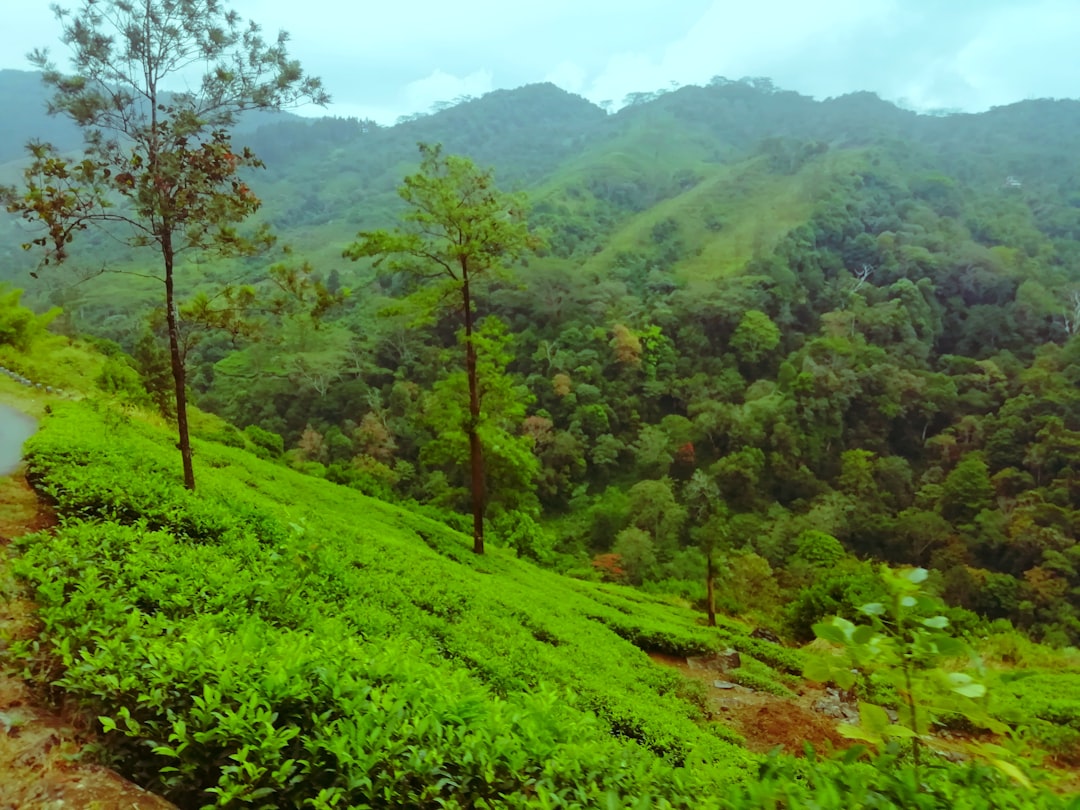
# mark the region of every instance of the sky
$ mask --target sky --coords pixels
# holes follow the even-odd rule
[[[285,28],[291,35],[290,51],[310,74],[321,76],[334,101],[331,107],[298,112],[367,118],[389,125],[402,115],[428,111],[437,103],[547,80],[598,103],[609,101],[617,109],[627,94],[707,82],[712,77],[766,76],[781,88],[823,99],[865,89],[916,110],[953,109],[975,112],[1029,98],[1074,98],[1080,96],[1080,0],[406,0],[371,2],[351,0],[225,0],[227,5],[260,23],[269,34]],[[0,68],[29,69],[24,53],[36,46],[48,46],[62,67],[64,53],[48,0],[0,0]]]

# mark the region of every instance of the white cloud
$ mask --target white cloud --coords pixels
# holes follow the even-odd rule
[[[883,24],[897,10],[893,0],[825,0],[809,4],[801,0],[767,0],[735,6],[723,0],[715,1],[683,36],[666,46],[658,58],[640,52],[620,53],[611,56],[605,68],[591,80],[586,94],[593,100],[611,99],[619,103],[629,92],[666,88],[673,82],[680,84],[703,84],[716,74],[736,78],[748,75],[773,76],[780,86],[798,88],[798,83],[783,82],[776,72],[786,63],[797,60],[810,61],[843,45],[844,40],[869,27]]]
[[[543,81],[552,83],[571,93],[580,94],[584,91],[587,78],[587,72],[576,63],[565,60],[544,76]]]
[[[819,97],[870,89],[889,99],[907,97],[914,106],[981,109],[1031,96],[1075,97],[1080,87],[1080,64],[1073,54],[1080,35],[1079,0],[673,0],[549,0],[526,2],[499,0],[418,0],[370,5],[345,0],[227,0],[244,17],[255,17],[272,35],[279,27],[291,31],[290,50],[311,74],[322,76],[336,102],[329,114],[362,115],[387,123],[403,114],[426,111],[435,102],[546,80],[595,100],[621,102],[628,93],[708,81],[713,76],[770,76],[778,86]],[[7,3],[0,32],[0,67],[27,68],[23,54],[32,47],[52,43],[58,60],[64,56],[46,0]]]
[[[1019,7],[1005,8],[990,13],[980,31],[956,56],[953,69],[973,88],[979,107],[1004,104],[1029,96],[1075,97],[1080,86],[1080,72],[1076,59],[1076,44],[1080,37],[1080,11],[1074,1],[1047,0]]]
[[[445,72],[440,69],[436,69],[426,77],[409,83],[405,87],[403,93],[404,102],[409,110],[425,112],[435,103],[451,101],[464,96],[480,96],[494,89],[493,75],[490,71],[482,70],[460,77]]]

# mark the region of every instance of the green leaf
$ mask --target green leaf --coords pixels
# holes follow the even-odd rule
[[[1014,764],[1005,760],[994,758],[990,758],[990,763],[1001,772],[1023,786],[1029,789],[1033,789],[1033,785],[1025,774]]]
[[[879,602],[863,604],[859,609],[859,611],[867,615],[880,616],[886,614],[886,609],[885,605]]]
[[[877,634],[873,627],[866,625],[861,625],[856,627],[852,634],[851,639],[854,643],[861,646],[869,644]]]
[[[838,627],[839,617],[833,617],[832,621],[828,622],[820,622],[813,625],[812,629],[816,637],[838,644],[846,644],[848,636],[841,627]]]
[[[874,735],[857,726],[845,723],[838,726],[837,730],[840,735],[848,739],[861,740],[879,746],[883,744],[882,737]]]
[[[803,670],[803,676],[809,680],[821,683],[825,683],[833,680],[833,669],[828,662],[820,658],[811,658],[806,661]]]
[[[956,693],[973,699],[983,697],[987,691],[985,685],[978,683],[970,683],[952,687],[952,691]]]
[[[856,681],[856,673],[849,669],[837,668],[833,671],[833,681],[842,689],[848,690],[854,686]]]
[[[886,711],[878,705],[864,702],[859,702],[859,710],[860,724],[864,730],[875,735],[880,736],[890,724],[890,720]]]
[[[918,736],[913,730],[905,726],[894,724],[890,724],[882,731],[886,737],[901,739],[912,739]]]
[[[936,629],[943,629],[949,625],[949,620],[944,616],[939,615],[921,620],[921,624],[926,627]]]
[[[944,656],[950,657],[964,655],[969,651],[967,645],[964,641],[946,635],[936,636],[933,640],[935,645],[939,653]]]
[[[902,576],[910,582],[914,584],[920,584],[926,580],[928,576],[928,571],[924,568],[913,568],[902,571]]]

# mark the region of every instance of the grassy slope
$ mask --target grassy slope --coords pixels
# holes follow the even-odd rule
[[[794,653],[747,637],[735,623],[713,632],[698,625],[698,616],[630,590],[572,580],[533,567],[496,548],[484,558],[472,556],[467,539],[424,517],[212,443],[197,444],[199,492],[193,497],[178,487],[170,435],[91,404],[59,404],[29,446],[30,469],[39,486],[57,501],[59,514],[75,521],[54,540],[42,537],[28,547],[21,571],[35,583],[44,619],[52,629],[46,640],[70,673],[65,685],[95,712],[120,719],[123,707],[142,719],[142,736],[162,740],[181,711],[154,701],[155,684],[166,684],[178,703],[188,706],[192,691],[214,685],[227,695],[242,685],[287,718],[265,673],[291,659],[308,662],[280,675],[303,683],[289,699],[309,702],[306,711],[335,713],[340,707],[311,681],[313,660],[338,669],[334,681],[370,677],[371,657],[381,650],[406,650],[422,673],[405,680],[455,683],[455,694],[489,702],[481,712],[489,723],[493,705],[511,704],[535,720],[554,711],[541,696],[555,694],[565,726],[600,751],[605,745],[646,771],[699,762],[691,776],[710,789],[746,774],[754,761],[722,727],[701,723],[701,702],[679,676],[650,662],[643,649],[685,654],[732,645],[773,664],[797,672],[800,660]],[[629,791],[646,792],[658,778],[621,775]],[[245,653],[243,635],[259,638],[257,656]],[[344,648],[323,649],[339,636],[348,640]],[[203,790],[221,775],[203,775]],[[414,709],[422,715],[434,710],[422,703]],[[156,759],[151,771],[168,763],[168,757]]]
[[[830,174],[856,161],[856,156],[847,153],[811,162],[794,176],[769,174],[760,158],[729,165],[709,167],[707,178],[693,188],[675,197],[663,201],[629,220],[616,230],[606,247],[587,262],[584,268],[602,272],[609,269],[618,253],[646,249],[651,245],[650,231],[668,217],[678,222],[691,254],[672,268],[688,282],[706,282],[739,272],[752,257],[770,253],[777,241],[792,229],[807,221],[812,212],[815,196],[827,182]],[[719,231],[711,231],[706,223],[710,219],[723,224]]]
[[[661,107],[640,109],[628,118],[610,121],[610,133],[582,153],[566,161],[548,179],[529,192],[533,203],[560,210],[567,219],[598,226],[603,230],[602,247],[582,261],[570,263],[584,272],[604,277],[616,266],[621,253],[646,253],[653,248],[652,229],[669,218],[677,223],[685,254],[671,270],[689,284],[705,284],[740,271],[753,256],[768,254],[782,236],[811,218],[815,202],[823,198],[834,181],[864,167],[866,153],[861,149],[839,149],[805,162],[793,175],[770,172],[765,157],[750,157],[726,144],[723,138],[684,121]],[[598,186],[634,189],[644,198],[657,192],[662,196],[639,212],[613,210],[598,199]]]

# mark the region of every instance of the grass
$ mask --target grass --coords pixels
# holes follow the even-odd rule
[[[17,372],[34,382],[60,389],[70,396],[81,396],[82,392],[95,391],[95,381],[106,359],[84,342],[54,335],[45,335],[36,341],[32,352],[24,353],[8,345],[0,345],[0,365]],[[22,385],[0,374],[0,401],[13,406],[35,417],[44,414],[46,405],[58,398],[39,389]]]
[[[772,175],[766,171],[761,158],[729,166],[714,167],[707,178],[693,188],[673,198],[664,200],[628,221],[614,233],[605,249],[588,261],[584,269],[600,272],[610,269],[618,253],[650,249],[652,243],[650,233],[654,226],[669,218],[679,223],[682,237],[692,249],[670,269],[689,283],[706,283],[741,271],[747,262],[756,255],[766,255],[788,231],[806,221],[813,210],[813,199],[806,189],[822,181],[822,168],[811,164],[795,177]]]

